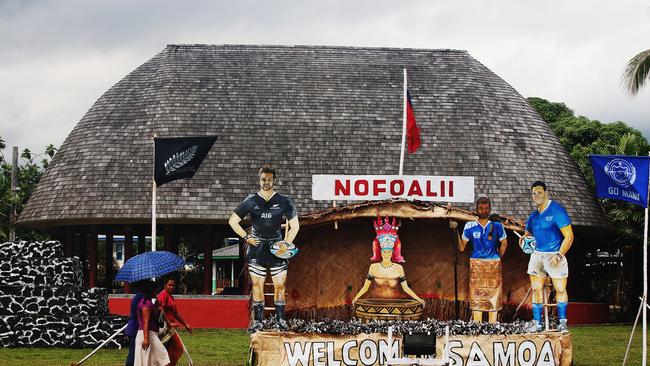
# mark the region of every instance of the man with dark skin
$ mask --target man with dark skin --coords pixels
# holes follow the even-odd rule
[[[274,187],[276,176],[276,170],[265,164],[259,171],[259,181],[260,189],[256,194],[250,195],[235,209],[229,220],[230,227],[248,243],[247,257],[249,272],[252,283],[252,295],[254,315],[254,320],[249,328],[251,333],[262,329],[262,323],[264,315],[264,283],[268,271],[271,275],[274,286],[274,304],[279,326],[282,330],[286,330],[287,326],[285,318],[285,286],[288,260],[278,258],[271,254],[270,247],[273,243],[283,240],[289,243],[293,242],[299,230],[299,224],[298,215],[291,199],[275,192]],[[250,213],[252,228],[251,234],[247,234],[239,223]],[[288,222],[289,228],[284,239],[281,230],[281,225],[285,218]]]
[[[501,260],[507,248],[507,236],[503,225],[497,221],[490,221],[491,203],[487,197],[481,197],[476,201],[477,220],[467,222],[460,237],[456,228],[458,222],[450,221],[450,227],[457,235],[459,251],[464,251],[468,243],[472,242],[472,252],[470,256],[470,277],[476,283],[477,289],[470,288],[470,304],[475,322],[482,322],[483,312],[488,312],[488,319],[490,323],[495,323],[501,306]],[[498,284],[496,288],[492,286],[488,288],[479,288],[484,280],[493,284]],[[484,295],[488,293],[492,296]]]

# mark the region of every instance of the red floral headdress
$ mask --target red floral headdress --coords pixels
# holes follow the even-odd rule
[[[374,226],[376,233],[376,237],[373,242],[372,246],[373,252],[373,256],[370,260],[376,262],[381,261],[381,249],[389,249],[393,250],[391,260],[394,262],[401,263],[405,262],[404,258],[401,255],[401,242],[397,233],[399,229],[400,224],[398,223],[396,218],[392,218],[392,223],[389,217],[385,217],[383,220],[379,215],[374,222]]]

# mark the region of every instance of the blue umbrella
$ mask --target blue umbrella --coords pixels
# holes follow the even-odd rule
[[[184,264],[184,260],[174,253],[166,251],[156,251],[154,252],[147,252],[133,257],[126,261],[126,262],[118,272],[115,278],[116,281],[122,281],[132,283],[142,280],[159,277],[183,268]]]

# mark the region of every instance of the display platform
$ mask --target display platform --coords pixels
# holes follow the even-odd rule
[[[365,365],[386,365],[387,357],[402,357],[402,340],[399,334],[393,336],[393,342],[389,346],[386,333],[364,333],[353,335],[337,335],[317,333],[301,333],[270,331],[262,331],[251,335],[251,359],[253,365],[266,366],[309,366],[326,365],[330,366]],[[451,335],[449,341],[450,365],[465,365],[552,366],[558,365],[567,366],[572,364],[572,345],[570,333],[550,332],[532,334],[482,335]],[[438,336],[436,346],[437,354],[442,355],[444,345],[444,336]]]

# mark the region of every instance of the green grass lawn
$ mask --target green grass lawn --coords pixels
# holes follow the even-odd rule
[[[574,366],[621,365],[631,328],[629,325],[606,325],[599,326],[571,327],[573,343],[574,357]],[[249,337],[244,330],[227,330],[197,330],[194,335],[190,335],[185,332],[181,334],[185,343],[191,354],[196,366],[213,365],[222,365],[227,366],[244,365],[246,361],[249,343]],[[0,365],[7,366],[41,365],[46,366],[68,365],[79,360],[89,353],[91,349],[23,349],[0,349]],[[122,365],[126,356],[126,349],[120,350],[102,350],[88,361],[84,365],[107,366],[115,366]],[[637,328],[628,365],[639,365],[641,358],[641,328]],[[184,357],[179,364],[186,365],[186,361]]]
[[[219,329],[204,330],[196,329],[193,335],[186,332],[180,332],[181,336],[192,357],[195,366],[213,365],[226,366],[244,365],[247,359],[250,336],[243,330]],[[0,348],[0,366],[56,366],[63,365],[68,366],[73,362],[77,362],[87,355],[93,349],[30,348],[6,349]],[[127,348],[119,349],[101,350],[82,365],[94,366],[123,365],[127,354]],[[184,355],[178,365],[187,365],[187,360]]]
[[[632,325],[605,325],[601,326],[593,326],[571,327],[574,365],[578,366],[621,365],[632,328]],[[641,364],[641,357],[642,353],[641,348],[641,327],[637,326],[630,353],[627,361],[627,365],[637,365]]]

